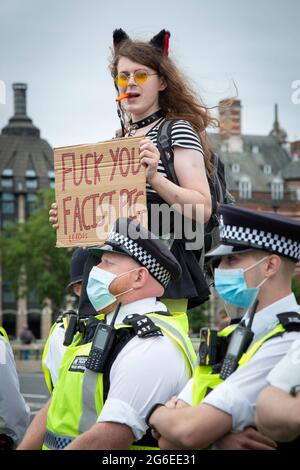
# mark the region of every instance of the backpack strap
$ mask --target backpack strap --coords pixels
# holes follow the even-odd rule
[[[169,180],[178,185],[179,185],[175,170],[174,163],[174,153],[172,147],[172,138],[171,136],[173,123],[176,122],[173,120],[165,120],[160,126],[158,130],[157,137],[157,146],[160,153],[160,157]]]

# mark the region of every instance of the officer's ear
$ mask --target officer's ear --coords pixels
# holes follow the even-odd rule
[[[149,271],[144,267],[140,267],[136,272],[135,280],[133,286],[135,288],[140,288],[144,286],[149,280]]]
[[[73,291],[74,295],[77,295],[75,296],[80,297],[82,288],[82,283],[80,282],[73,285]]]
[[[265,271],[265,276],[266,278],[270,278],[277,274],[281,268],[282,264],[282,262],[281,257],[275,254],[273,254],[269,256],[266,261],[267,261]]]

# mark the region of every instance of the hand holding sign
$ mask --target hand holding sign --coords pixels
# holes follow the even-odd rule
[[[96,245],[104,242],[116,218],[123,216],[137,218],[143,225],[147,225],[146,191],[145,187],[146,183],[145,168],[140,162],[139,149],[141,138],[129,138],[109,141],[92,145],[81,145],[55,149],[55,172],[56,180],[55,184],[57,207],[53,206],[49,214],[50,220],[57,229],[57,246],[87,246]],[[59,225],[57,222],[58,215]]]
[[[146,175],[147,181],[149,184],[157,172],[157,169],[160,158],[160,154],[158,149],[154,143],[149,139],[143,139],[140,143],[140,160],[141,164],[145,166],[146,170]]]

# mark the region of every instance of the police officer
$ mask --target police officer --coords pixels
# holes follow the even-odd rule
[[[299,447],[300,425],[300,340],[295,341],[286,355],[274,368],[269,374],[267,378],[268,385],[260,394],[257,401],[257,409],[256,420],[258,428],[267,435],[279,441],[294,441]]]
[[[51,328],[43,353],[42,359],[42,363],[46,384],[50,393],[52,393],[53,389],[58,377],[58,373],[61,361],[65,351],[64,340],[68,317],[67,315],[63,315],[58,317],[58,318]],[[85,264],[89,256],[89,253],[87,249],[77,248],[72,255],[70,266],[70,281],[67,288],[72,290],[76,297],[80,298]]]
[[[94,250],[96,254],[103,255],[100,264],[91,270],[87,286],[88,297],[98,314],[87,322],[85,330],[77,333],[72,344],[67,348],[60,368],[59,375],[48,410],[47,421],[39,422],[39,427],[29,429],[20,449],[40,448],[43,442],[45,449],[128,449],[135,442],[134,448],[152,448],[153,443],[147,434],[146,415],[155,402],[167,399],[182,388],[193,372],[195,357],[192,345],[188,337],[188,324],[186,314],[180,312],[170,315],[165,306],[156,299],[162,295],[170,280],[178,279],[181,273],[180,265],[164,244],[146,229],[130,219],[120,218],[116,222],[104,246]],[[103,367],[98,371],[100,360]]]
[[[4,329],[0,326],[0,450],[13,449],[21,440],[29,423],[30,416],[28,408],[20,392],[18,378],[12,351],[8,341],[8,337]]]
[[[223,330],[223,336],[232,334],[228,353],[223,363],[212,366],[197,367],[194,377],[179,396],[181,407],[183,402],[190,405],[177,410],[177,403],[174,399],[165,406],[158,404],[149,417],[150,423],[161,437],[160,445],[166,448],[171,445],[189,448],[205,448],[232,431],[239,432],[250,426],[255,426],[255,411],[257,395],[267,386],[266,378],[271,370],[286,353],[294,340],[300,338],[298,329],[299,315],[299,307],[291,290],[291,281],[296,263],[300,258],[300,223],[277,215],[249,210],[227,205],[220,207],[221,223],[221,238],[220,245],[208,254],[215,262],[221,259],[219,269],[215,269],[214,276],[216,289],[225,302],[248,309],[235,336],[234,326],[228,331]],[[251,339],[245,343],[245,351],[240,351],[242,337]],[[236,365],[238,370],[231,370],[238,353],[242,353]]]

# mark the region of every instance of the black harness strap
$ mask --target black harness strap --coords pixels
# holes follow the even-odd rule
[[[116,330],[116,335],[115,344],[104,371],[103,374],[103,401],[105,404],[110,388],[110,373],[112,365],[124,347],[136,336],[138,336],[144,339],[150,337],[163,335],[159,327],[157,327],[151,319],[145,315],[132,314],[126,317],[123,322],[125,324],[132,325],[132,328],[120,328]],[[146,447],[157,447],[157,441],[152,436],[150,427],[140,441],[134,443],[133,445],[136,445]],[[152,312],[161,315],[170,316],[170,312]],[[144,319],[147,319],[147,323],[143,322],[139,322]],[[145,325],[150,326],[144,332]],[[137,334],[139,330],[141,334]]]

